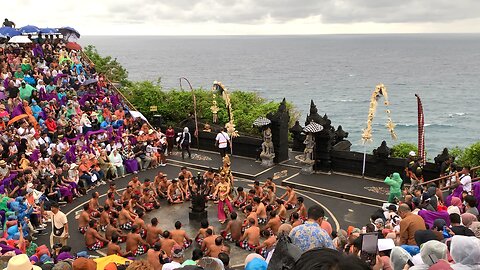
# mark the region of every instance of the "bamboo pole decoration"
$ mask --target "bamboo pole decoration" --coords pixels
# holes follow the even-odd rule
[[[227,132],[232,139],[239,136],[238,132],[235,128],[234,120],[234,116],[230,99],[227,89],[221,82],[215,81],[214,82],[212,88],[213,96],[214,100],[213,105],[211,108],[211,110],[215,117],[216,113],[218,112],[218,108],[216,105],[215,99],[216,95],[215,92],[217,89],[217,85],[220,89],[222,97],[225,102],[228,113],[229,118],[229,122],[225,124],[225,128],[227,129]]]
[[[364,144],[373,140],[372,133],[372,125],[375,115],[379,99],[383,96],[384,102],[386,109],[385,111],[387,115],[387,122],[386,126],[391,135],[392,139],[396,140],[397,136],[395,132],[395,126],[396,126],[393,122],[391,118],[391,112],[388,107],[389,105],[388,94],[387,89],[382,83],[376,86],[374,91],[371,96],[369,112],[367,120],[367,125],[362,134],[362,140]]]
[[[183,92],[182,81],[182,79],[186,81],[188,84],[192,94],[193,98],[194,111],[195,125],[195,131],[194,135],[197,139],[197,149],[200,150],[199,145],[199,141],[198,137],[199,133],[198,125],[197,112],[197,105],[195,91],[192,86],[188,79],[184,77],[180,77],[182,78],[179,78],[180,88]]]

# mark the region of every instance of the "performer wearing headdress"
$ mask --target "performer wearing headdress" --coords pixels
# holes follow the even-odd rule
[[[214,197],[218,197],[218,218],[219,222],[223,224],[226,220],[227,216],[227,210],[229,214],[230,213],[233,213],[233,209],[231,205],[229,195],[231,188],[230,184],[226,181],[226,177],[221,175],[220,179],[220,183],[217,184],[215,191],[213,195]]]

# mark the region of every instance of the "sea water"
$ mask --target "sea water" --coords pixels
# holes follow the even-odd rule
[[[425,115],[426,149],[431,159],[445,147],[466,146],[480,140],[480,35],[471,34],[414,34],[410,35],[331,35],[309,36],[219,36],[185,37],[135,36],[89,36],[81,38],[80,43],[95,45],[101,54],[113,56],[128,69],[130,80],[160,80],[165,88],[179,88],[179,77],[187,77],[195,88],[201,87],[210,89],[214,80],[220,81],[232,91],[236,89],[256,92],[268,100],[280,101],[284,97],[295,105],[301,115],[300,120],[303,125],[309,109],[310,99],[314,100],[320,114],[327,114],[336,128],[340,124],[349,134],[349,139],[353,144],[352,149],[362,151],[361,133],[366,124],[371,93],[378,83],[384,83],[388,90],[392,119],[397,125],[398,142],[417,142],[417,104],[414,94],[418,93],[422,99]],[[385,127],[386,119],[384,106],[380,101],[373,125],[373,143],[367,146],[370,151],[384,140],[390,145],[394,144]]]

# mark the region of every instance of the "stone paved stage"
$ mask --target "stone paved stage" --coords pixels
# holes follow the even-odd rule
[[[274,178],[277,185],[277,195],[284,194],[284,184],[296,185],[299,196],[304,196],[307,207],[318,203],[325,208],[328,220],[335,229],[344,228],[350,225],[361,227],[368,223],[370,214],[377,208],[379,203],[387,196],[370,191],[386,186],[377,181],[367,180],[355,177],[335,174],[331,175],[317,174],[305,176],[299,174],[300,169],[295,166],[283,165],[277,165],[271,168],[264,168],[258,163],[251,159],[239,157],[232,157],[232,164],[236,186],[242,186],[248,188],[252,185],[253,179],[263,181],[269,176]],[[168,174],[169,180],[177,175],[181,166],[187,166],[195,175],[198,171],[202,172],[209,167],[217,167],[221,166],[219,154],[201,151],[192,151],[193,159],[186,159],[182,161],[181,157],[177,154],[168,158],[169,162],[168,166],[141,172],[137,175],[142,181],[146,178],[153,179],[157,172],[161,171]],[[179,220],[184,224],[184,228],[193,239],[200,226],[188,220],[189,202],[180,205],[170,206],[163,201],[160,209],[149,212],[145,218],[146,223],[153,217],[158,217],[161,229],[172,229],[175,221]],[[83,236],[77,230],[78,226],[74,216],[76,211],[81,210],[82,205],[89,200],[92,192],[90,191],[86,196],[77,199],[71,204],[66,205],[61,208],[68,216],[70,226],[69,231],[70,235],[69,244],[75,252],[85,249]],[[232,265],[241,265],[247,253],[236,247],[232,247]],[[209,221],[219,230],[223,229],[225,225],[219,224],[216,217],[216,205],[209,204]],[[132,175],[116,180],[118,190],[124,190]],[[103,204],[108,186],[104,185],[96,189],[102,197],[99,201]],[[48,243],[48,235],[39,237],[36,243]],[[189,257],[193,248],[189,248],[185,254]],[[93,255],[100,255],[95,252],[88,252]],[[339,192],[349,193],[348,197]],[[239,218],[244,219],[243,214]]]

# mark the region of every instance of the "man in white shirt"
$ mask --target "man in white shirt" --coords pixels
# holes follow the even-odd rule
[[[463,191],[468,192],[466,193],[471,194],[472,188],[472,180],[470,174],[470,168],[469,166],[465,166],[462,171],[462,175],[459,177],[460,183],[461,183],[463,187]]]
[[[225,157],[228,145],[230,143],[230,139],[228,133],[227,133],[225,128],[222,128],[221,132],[218,133],[216,137],[216,146],[218,147],[220,154],[222,158]]]
[[[63,212],[59,210],[59,206],[57,202],[52,202],[51,207],[51,211],[46,211],[46,215],[47,214],[51,220],[52,224],[52,232],[50,236],[50,245],[53,249],[54,244],[59,243],[63,246],[67,245],[67,240],[69,237],[69,229],[67,217]]]

